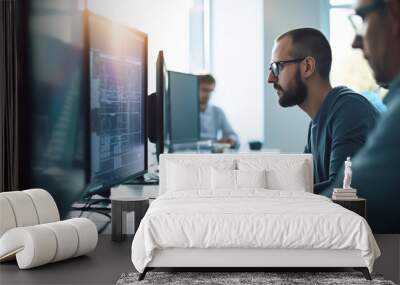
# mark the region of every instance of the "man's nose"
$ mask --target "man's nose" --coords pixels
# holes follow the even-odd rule
[[[352,48],[357,49],[359,49],[363,50],[363,37],[360,35],[356,35],[354,38],[354,39],[352,43]]]
[[[270,83],[278,82],[277,81],[277,77],[275,77],[275,75],[271,72],[273,71],[269,70],[267,78],[267,82]]]

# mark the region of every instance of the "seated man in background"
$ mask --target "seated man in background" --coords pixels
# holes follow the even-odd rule
[[[205,75],[199,75],[199,79],[200,111],[200,122],[201,132],[200,137],[204,140],[212,140],[219,143],[226,143],[231,145],[231,148],[239,148],[239,139],[237,135],[229,123],[222,109],[216,106],[209,104],[210,97],[215,88],[216,82],[213,76],[209,74]],[[222,137],[218,139],[218,134],[220,132],[222,133]]]
[[[389,109],[382,115],[366,144],[352,160],[352,187],[357,189],[359,196],[367,199],[367,219],[374,233],[381,233],[400,234],[400,212],[399,208],[400,192],[400,55],[400,0],[358,0],[356,11],[360,21],[354,20],[362,25],[356,25],[357,31],[352,47],[362,50],[372,69],[377,83],[382,86],[389,87],[389,92],[383,100]],[[333,187],[342,187],[343,175],[343,170],[341,170],[335,182],[321,192],[327,196],[331,195]],[[361,116],[354,119],[361,121]]]
[[[279,98],[279,104],[283,107],[298,105],[311,119],[305,153],[313,153],[314,171],[314,192],[319,193],[334,180],[347,157],[352,157],[366,142],[368,133],[372,130],[378,118],[378,112],[366,98],[344,86],[332,88],[329,78],[332,59],[330,44],[320,31],[310,28],[303,28],[290,31],[279,36],[274,45],[268,80],[277,91]]]

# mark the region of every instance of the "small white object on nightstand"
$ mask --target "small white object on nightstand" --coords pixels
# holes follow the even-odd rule
[[[352,173],[352,168],[351,170],[352,163],[349,156],[346,160],[345,163],[344,161],[345,167],[344,173],[343,188],[334,188],[333,194],[332,195],[332,199],[337,200],[354,200],[358,198],[357,195],[357,190],[351,187]]]
[[[351,157],[347,157],[347,158],[344,164],[345,164],[344,176],[343,185],[343,189],[353,189],[351,188],[352,172],[351,166],[352,164],[350,158]]]

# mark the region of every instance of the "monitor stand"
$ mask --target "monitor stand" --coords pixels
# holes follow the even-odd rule
[[[99,195],[103,197],[108,199],[110,197],[111,193],[111,188],[102,188],[99,190],[94,190],[87,193],[86,193],[84,197],[86,198],[90,198],[95,195]]]
[[[149,172],[141,176],[136,177],[132,179],[126,180],[128,181],[123,182],[123,184],[134,185],[158,185],[159,183],[159,177],[157,173],[155,173]]]

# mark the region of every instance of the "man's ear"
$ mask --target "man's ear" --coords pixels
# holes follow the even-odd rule
[[[392,0],[387,2],[387,11],[393,35],[399,38],[400,38],[400,0]]]
[[[316,62],[314,58],[310,56],[307,56],[303,61],[301,64],[302,64],[302,73],[304,78],[308,78],[312,76],[315,73],[316,69]]]

